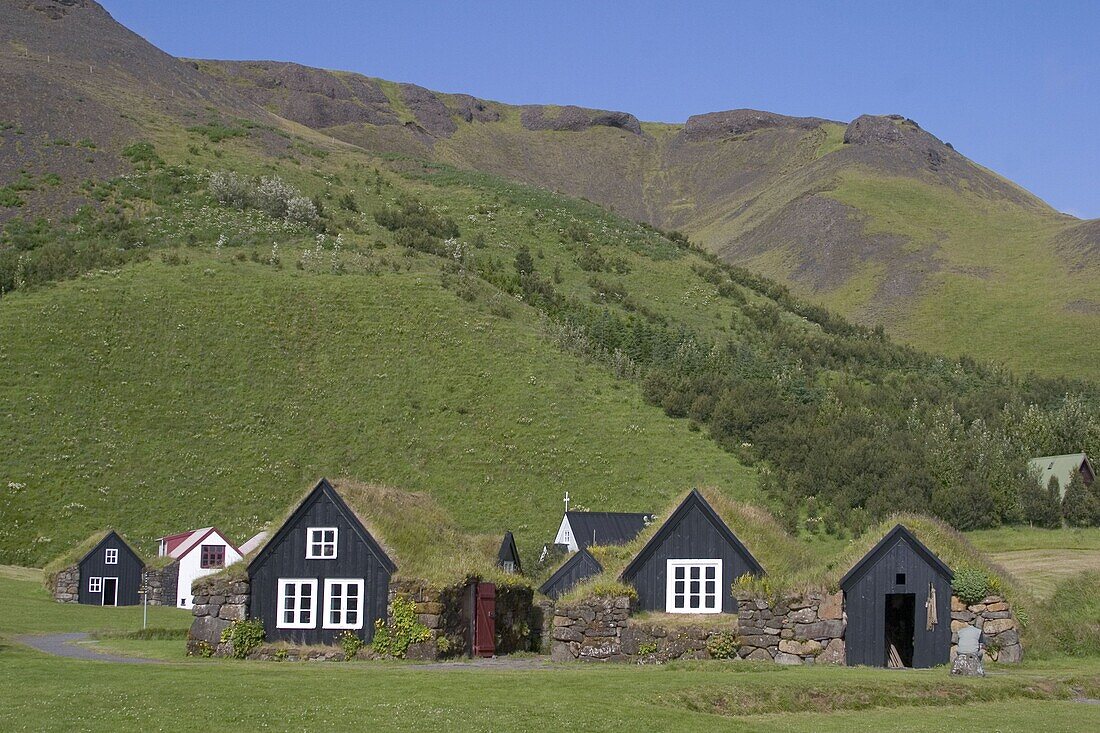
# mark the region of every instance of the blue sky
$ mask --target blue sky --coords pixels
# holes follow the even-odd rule
[[[1100,2],[1093,0],[1032,2],[828,2],[603,2],[595,0],[461,2],[318,0],[182,0],[100,0],[115,18],[171,54],[201,58],[290,60],[309,65],[345,70],[513,103],[565,103],[628,111],[645,120],[682,121],[692,114],[742,107],[847,121],[862,113],[900,113],[912,118],[974,160],[1021,184],[1059,209],[1083,217],[1100,217]]]

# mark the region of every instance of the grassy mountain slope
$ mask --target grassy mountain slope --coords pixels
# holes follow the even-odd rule
[[[270,62],[200,62],[198,68],[279,114],[370,150],[402,153],[482,170],[599,202],[626,216],[685,232],[721,256],[787,283],[797,292],[868,325],[882,324],[906,342],[954,355],[967,353],[1046,374],[1097,377],[1100,369],[1080,333],[1096,334],[1100,305],[1093,288],[1100,266],[1085,254],[1100,245],[1097,227],[1058,213],[1027,192],[969,160],[906,118],[863,116],[849,124],[741,110],[694,116],[683,125],[641,123],[627,113],[543,106],[518,107],[350,74]]]

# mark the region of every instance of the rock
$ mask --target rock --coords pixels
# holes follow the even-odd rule
[[[983,632],[987,635],[993,635],[1002,633],[1002,632],[1017,628],[1017,623],[1015,619],[1007,618],[1003,619],[994,619],[986,621],[982,628]]]
[[[586,109],[570,105],[561,108],[553,118],[546,117],[546,107],[535,105],[522,107],[521,116],[521,123],[525,129],[536,131],[550,130],[559,131],[580,132],[593,127],[603,126],[622,129],[636,135],[642,135],[640,122],[630,113]]]
[[[213,648],[218,646],[221,642],[221,634],[229,625],[229,621],[212,616],[201,616],[194,619],[188,633],[188,640],[201,641]]]
[[[951,674],[965,676],[984,676],[984,670],[981,659],[976,655],[964,654],[960,654],[955,657],[952,664]]]
[[[410,644],[406,652],[406,659],[416,661],[426,661],[438,659],[438,650],[434,638],[427,641]]]
[[[554,642],[551,647],[551,660],[555,662],[567,662],[576,660],[576,655],[572,644],[561,642]]]
[[[402,92],[403,100],[418,122],[424,129],[433,135],[441,137],[450,137],[457,129],[457,125],[451,116],[451,112],[435,94],[425,88],[412,84],[403,83],[399,85]]]
[[[246,610],[244,606],[235,604],[229,605],[228,604],[221,607],[218,616],[221,619],[232,621],[240,620],[244,620],[247,616]]]
[[[565,626],[571,626],[575,620],[567,616],[558,615],[554,616],[552,624],[556,627]]]
[[[794,655],[802,655],[802,646],[801,642],[790,640],[781,640],[778,646],[779,652]]]
[[[802,665],[802,660],[800,656],[783,652],[778,652],[774,658],[774,661],[779,664],[786,665]]]
[[[713,140],[747,133],[766,128],[784,128],[808,130],[815,129],[827,121],[819,118],[790,117],[773,113],[749,109],[738,109],[690,116],[684,127],[684,137],[691,141]]]
[[[757,661],[771,661],[773,657],[768,651],[767,649],[757,648],[748,654],[747,659]]]
[[[1009,607],[1007,603],[999,601],[987,604],[986,610],[989,612],[1001,612],[1008,611]]]
[[[420,622],[430,629],[436,629],[441,628],[441,616],[436,614],[419,614],[418,618]]]
[[[1018,663],[1022,661],[1023,655],[1022,647],[1018,642],[1001,648],[998,654],[997,663]]]
[[[996,637],[997,642],[1003,647],[1013,645],[1019,643],[1019,632],[1015,629],[1011,629],[998,634]]]
[[[580,642],[584,640],[585,636],[581,632],[570,627],[555,627],[552,633],[552,638],[556,641],[563,641]]]
[[[1011,617],[1011,613],[1008,611],[991,611],[987,609],[982,615],[986,620],[993,619],[1005,619]]]
[[[958,612],[967,611],[967,605],[961,601],[958,597],[952,595],[951,602],[951,612]]]
[[[821,640],[842,637],[845,627],[845,623],[841,620],[823,620],[808,624],[796,624],[795,629],[795,637],[810,639],[816,639]]]
[[[846,652],[845,643],[842,639],[834,638],[829,641],[824,650],[816,659],[822,663],[842,665],[846,663]]]
[[[843,592],[826,595],[818,609],[818,617],[823,620],[838,620],[842,619],[843,609]]]
[[[975,618],[975,614],[965,610],[961,611],[954,611],[950,614],[953,621],[972,622]]]
[[[951,624],[951,628],[952,632],[956,632],[962,629],[970,625],[964,621],[952,619]]]
[[[752,647],[759,647],[778,646],[779,639],[775,636],[769,635],[746,635],[741,637],[743,644]]]
[[[817,620],[817,614],[812,607],[806,607],[791,612],[789,618],[796,623],[812,623]]]

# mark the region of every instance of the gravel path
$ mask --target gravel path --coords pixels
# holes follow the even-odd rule
[[[88,633],[61,633],[42,635],[25,635],[15,637],[15,641],[51,655],[84,660],[101,661],[121,663],[138,664],[163,663],[159,660],[136,657],[128,657],[99,651],[89,644],[81,643],[91,640]]]

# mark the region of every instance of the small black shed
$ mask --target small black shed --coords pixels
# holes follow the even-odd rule
[[[575,553],[559,567],[543,585],[539,588],[539,592],[551,598],[556,599],[568,592],[572,587],[585,580],[602,572],[604,567],[591,555],[587,549],[581,549]]]
[[[948,663],[951,643],[952,570],[905,527],[898,524],[846,574],[839,583],[844,593],[847,622],[845,637],[847,665],[929,667]]]
[[[507,531],[505,534],[498,552],[498,564],[505,572],[518,574],[522,573],[522,568],[517,548],[512,531]]]
[[[145,563],[115,530],[111,530],[78,562],[80,583],[78,598],[81,604],[112,606],[137,605],[141,602],[140,592]]]
[[[263,621],[267,640],[304,644],[331,644],[348,629],[368,642],[373,636],[375,619],[386,619],[390,578],[396,568],[395,564],[327,479],[321,479],[252,560],[248,568],[251,585],[250,615]]]
[[[765,570],[697,490],[692,490],[621,574],[622,580],[633,585],[638,594],[639,609],[675,613],[735,613],[738,604],[731,591],[733,581],[744,574],[763,575]]]

